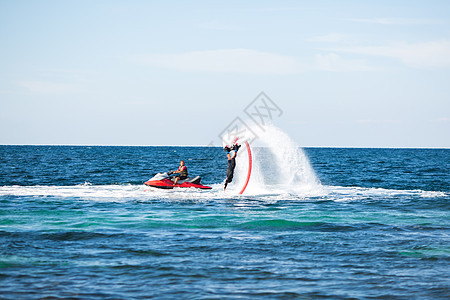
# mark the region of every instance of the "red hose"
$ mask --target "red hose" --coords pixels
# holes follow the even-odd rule
[[[252,157],[250,147],[248,143],[249,142],[245,142],[245,144],[247,148],[249,160],[249,164],[247,176],[246,181],[243,187],[239,193],[239,194],[243,194],[249,182],[251,174],[252,168]]]

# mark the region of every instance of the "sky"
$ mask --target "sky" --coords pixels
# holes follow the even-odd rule
[[[281,111],[272,117],[273,124],[285,132],[299,145],[305,147],[450,147],[450,0],[415,1],[216,1],[101,1],[30,1],[0,0],[0,144],[97,145],[221,145],[219,135],[236,117],[251,123],[244,110],[263,92]]]

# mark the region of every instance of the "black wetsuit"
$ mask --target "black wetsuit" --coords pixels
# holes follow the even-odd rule
[[[232,182],[233,177],[234,173],[235,166],[236,166],[235,158],[236,154],[235,153],[231,158],[231,156],[230,154],[231,159],[228,160],[228,166],[226,175],[227,175],[224,186],[224,190],[227,187],[228,183]]]

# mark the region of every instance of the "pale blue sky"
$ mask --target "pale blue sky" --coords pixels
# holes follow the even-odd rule
[[[450,147],[450,1],[132,1],[24,1],[0,0],[0,144],[167,145],[206,145],[213,141],[219,145],[218,135],[262,91],[278,104],[284,113],[273,122],[302,146],[389,147]]]

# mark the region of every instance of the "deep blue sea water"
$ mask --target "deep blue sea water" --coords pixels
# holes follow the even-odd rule
[[[450,221],[450,149],[362,149],[306,148],[305,152],[320,183],[312,189],[302,189],[302,177],[285,184],[268,169],[278,168],[275,160],[262,148],[254,151],[260,152],[260,181],[250,183],[247,193],[238,195],[240,181],[236,180],[225,193],[221,189],[227,166],[222,149],[211,147],[101,147],[71,146],[0,146],[0,299],[140,299],[144,298],[189,299],[449,299],[450,295]],[[213,186],[212,190],[157,190],[142,184],[156,173],[175,169],[180,159],[185,159],[191,175],[201,175],[203,184]],[[303,170],[295,176],[310,176],[311,172]]]

